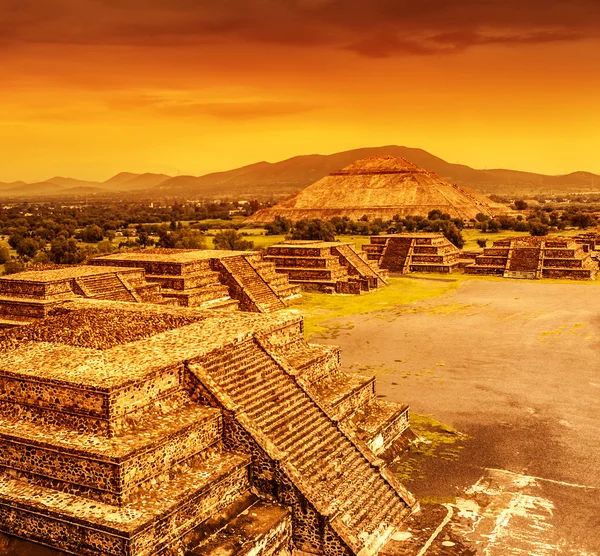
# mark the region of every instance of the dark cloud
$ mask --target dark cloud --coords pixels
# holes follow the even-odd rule
[[[572,41],[600,37],[600,2],[596,0],[381,0],[225,0],[211,3],[194,0],[0,0],[0,37],[4,45],[23,43],[46,43],[168,46],[250,42],[303,46],[326,46],[351,50],[361,55],[374,57],[451,53],[486,44],[515,45]]]

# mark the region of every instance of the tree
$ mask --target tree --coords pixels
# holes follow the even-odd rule
[[[28,237],[19,242],[16,247],[17,254],[22,257],[30,259],[34,258],[38,252],[40,248],[40,243],[34,239]]]
[[[485,239],[476,239],[477,243],[480,248],[485,248],[487,245],[487,240]]]
[[[10,261],[11,257],[10,256],[10,250],[4,245],[0,245],[0,264],[4,264]]]
[[[549,230],[549,226],[543,223],[538,220],[534,220],[529,223],[530,231],[531,236],[546,236]]]
[[[521,199],[519,199],[514,202],[514,206],[515,210],[520,210],[518,211],[525,210],[529,207],[528,206],[527,202]]]
[[[335,228],[330,222],[326,222],[319,219],[315,219],[311,220],[301,220],[296,223],[292,231],[291,236],[292,239],[301,240],[310,240],[333,241],[335,240]],[[364,225],[366,230],[368,230],[368,222],[361,221],[362,225]]]
[[[464,245],[464,239],[459,229],[453,223],[449,223],[447,227],[443,231],[444,236],[453,244],[461,250]]]
[[[500,224],[497,220],[493,219],[488,222],[488,231],[491,233],[498,233],[500,229]]]
[[[77,264],[83,261],[86,257],[86,253],[80,250],[76,240],[73,238],[66,239],[62,238],[58,238],[51,242],[51,248],[49,253],[49,257],[51,261],[57,264]]]
[[[233,229],[229,229],[217,233],[214,237],[213,242],[215,249],[232,250],[244,251],[252,249],[254,245],[252,241],[245,240],[242,235]]]
[[[100,241],[104,238],[104,234],[103,230],[100,226],[94,225],[90,225],[85,227],[83,231],[77,236],[85,242],[88,243],[96,243]]]
[[[293,224],[291,220],[287,218],[277,215],[274,221],[270,223],[265,226],[267,235],[280,235],[288,233],[292,228]]]

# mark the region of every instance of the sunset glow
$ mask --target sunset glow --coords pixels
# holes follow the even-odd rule
[[[596,1],[500,2],[441,2],[296,0],[292,2],[255,1],[214,3],[177,1],[0,0],[2,86],[0,90],[0,181],[41,180],[57,175],[103,180],[120,171],[201,174],[265,160],[274,161],[301,154],[334,152],[358,147],[394,144],[423,148],[445,159],[479,168],[508,168],[556,174],[582,170],[600,172],[600,111],[597,106],[600,83],[600,7]]]

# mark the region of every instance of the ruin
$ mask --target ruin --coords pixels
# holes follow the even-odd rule
[[[475,263],[464,267],[464,272],[468,274],[487,274],[498,275],[508,278],[538,279],[545,278],[562,278],[582,280],[595,280],[598,270],[598,263],[591,256],[588,248],[584,244],[576,242],[574,238],[548,237],[516,237],[495,241],[492,247],[484,248],[483,254],[477,256]]]
[[[277,273],[273,264],[263,260],[260,253],[248,252],[185,250],[146,250],[137,252],[127,252],[94,258],[87,265],[27,271],[0,277],[0,328],[24,325],[47,315],[50,310],[63,303],[80,297],[138,303],[142,302],[188,306],[206,310],[268,312],[283,308],[300,296],[300,287],[289,283],[286,275]]]
[[[370,237],[370,244],[363,245],[363,250],[369,260],[374,262],[381,268],[394,272],[405,274],[413,272],[451,273],[460,263],[460,251],[441,233],[407,233],[375,236]]]
[[[448,214],[453,218],[460,218],[466,221],[474,218],[480,213],[492,217],[512,212],[508,207],[494,202],[477,191],[450,183],[431,171],[426,170],[402,158],[390,156],[371,156],[356,162],[323,178],[289,198],[272,207],[258,211],[248,218],[246,222],[263,223],[273,221],[278,215],[296,221],[302,219],[329,219],[335,216],[348,217],[356,221],[365,216],[390,220],[396,215],[403,216],[413,215],[427,217],[429,212],[436,209]]]
[[[33,270],[0,277],[0,329],[24,325],[45,317],[54,309],[68,301],[83,297],[86,298],[130,302],[165,303],[164,299],[160,293],[160,286],[146,281],[143,269],[134,268],[100,267],[82,265],[42,270]]]
[[[264,260],[273,264],[277,272],[288,276],[290,284],[299,285],[306,289],[321,291],[327,293],[358,294],[376,289],[386,284],[387,272],[372,265],[356,251],[353,243],[314,241],[290,241],[268,247]]]
[[[142,556],[176,554],[289,554],[292,548],[314,554],[341,555],[378,553],[418,504],[385,465],[408,426],[408,408],[376,399],[373,380],[341,371],[338,349],[305,343],[301,317],[282,312],[266,315],[238,312],[222,314],[177,306],[80,298],[49,309],[45,318],[27,326],[6,331],[0,339],[0,437],[0,528],[1,532],[77,555]]]
[[[159,284],[163,298],[172,300],[181,306],[211,308],[234,308],[239,304],[240,309],[247,311],[270,312],[284,307],[300,295],[300,288],[289,283],[286,276],[276,272],[273,264],[263,259],[262,254],[254,251],[232,251],[181,249],[148,249],[150,250],[131,251],[97,257],[89,262],[94,265],[144,268],[146,281]]]

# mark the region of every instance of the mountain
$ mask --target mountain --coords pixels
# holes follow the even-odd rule
[[[327,155],[309,155],[297,156],[277,163],[261,162],[228,171],[213,173],[198,177],[190,176],[180,176],[164,181],[155,188],[156,193],[164,195],[183,196],[190,198],[209,196],[221,197],[269,197],[282,198],[297,192],[336,170],[368,156],[387,155],[404,158],[423,168],[433,171],[441,177],[455,184],[473,188],[485,194],[511,195],[562,194],[573,192],[600,191],[600,176],[586,172],[577,172],[567,175],[555,176],[501,169],[479,170],[465,165],[450,163],[422,149],[391,145],[389,146],[363,148]]]
[[[366,157],[328,175],[296,194],[272,207],[261,210],[248,218],[247,222],[271,222],[278,215],[294,220],[318,218],[327,219],[337,216],[357,220],[366,215],[371,218],[391,219],[395,216],[417,215],[425,217],[433,210],[439,210],[453,217],[468,220],[481,213],[491,217],[509,212],[506,206],[495,203],[477,191],[453,184],[403,158],[386,155]]]
[[[68,188],[96,186],[100,186],[99,182],[87,180],[81,180],[73,178],[57,176],[45,181],[60,186]]]
[[[510,196],[566,194],[580,192],[600,191],[600,176],[587,172],[576,172],[566,175],[554,176],[503,169],[478,170],[465,165],[450,163],[422,149],[389,145],[350,150],[328,155],[304,155],[273,163],[263,161],[235,169],[198,176],[187,175],[172,177],[165,174],[121,172],[101,183],[64,177],[57,177],[35,184],[26,184],[22,182],[0,183],[0,195],[14,197],[48,195],[69,195],[73,187],[94,187],[94,193],[110,195],[115,193],[149,197],[220,198],[246,198],[281,199],[301,190],[338,169],[369,156],[386,155],[404,158],[421,167],[432,171],[454,184],[473,188],[484,194],[494,194]]]
[[[171,176],[164,174],[146,173],[138,174],[127,172],[122,172],[105,181],[100,185],[104,188],[116,191],[136,191],[153,188],[171,178]]]

